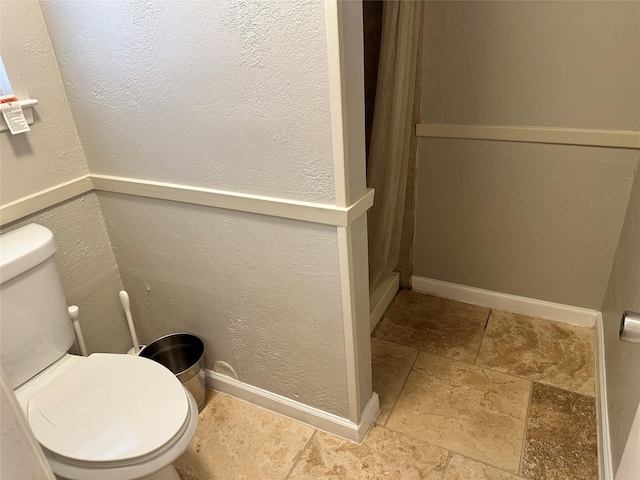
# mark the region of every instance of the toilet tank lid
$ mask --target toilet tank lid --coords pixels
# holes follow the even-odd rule
[[[52,232],[47,228],[37,224],[30,224],[0,236],[0,283],[3,283],[19,275],[41,263],[54,254],[56,250],[56,244]]]

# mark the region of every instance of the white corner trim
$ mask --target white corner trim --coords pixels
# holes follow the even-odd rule
[[[207,387],[245,401],[265,409],[308,425],[331,434],[359,443],[363,441],[367,433],[373,424],[379,412],[379,400],[377,394],[373,393],[362,412],[361,419],[357,424],[347,419],[301,403],[285,397],[242,382],[222,374],[206,369],[206,383]]]
[[[448,124],[428,123],[418,123],[416,127],[416,137],[433,137],[490,140],[573,145],[639,149],[640,145],[640,131],[612,130],[575,129],[565,128],[531,127]]]
[[[373,190],[369,189],[355,202],[347,207],[340,207],[333,205],[308,202],[256,195],[239,193],[192,186],[138,179],[92,174],[91,177],[95,190],[111,192],[193,204],[284,218],[337,226],[346,226],[355,219],[355,213],[363,214],[373,203]]]
[[[325,17],[329,82],[329,89],[333,153],[336,202],[338,206],[346,206],[349,194],[348,190],[346,146],[345,141],[345,125],[344,112],[345,108],[343,96],[344,86],[344,79],[342,61],[342,28],[337,0],[330,0],[325,2]]]
[[[373,206],[374,200],[375,190],[371,188],[367,188],[365,191],[356,201],[346,208],[347,213],[346,224],[350,225],[356,221],[359,217],[363,215]],[[344,226],[342,225],[336,225],[339,226]]]
[[[347,387],[349,406],[349,421],[356,423],[360,420],[359,406],[361,397],[358,358],[357,330],[356,326],[357,318],[355,300],[356,296],[354,282],[353,247],[352,228],[348,227],[337,227],[339,265],[343,313],[343,325],[345,352],[345,360],[347,379]]]
[[[596,343],[596,395],[597,427],[599,480],[614,480],[612,461],[607,401],[606,377],[605,356],[604,333],[602,313],[598,312],[595,325]]]
[[[412,276],[412,289],[416,291],[473,304],[546,319],[578,326],[595,327],[597,311],[589,309],[507,294],[417,276]]]
[[[393,299],[399,289],[399,273],[393,272],[391,275],[382,281],[370,296],[370,330],[372,333],[376,326]]]
[[[0,206],[0,225],[4,225],[33,214],[37,212],[91,191],[93,188],[88,174],[21,198],[7,204]]]

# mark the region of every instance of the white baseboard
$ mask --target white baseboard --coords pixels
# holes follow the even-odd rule
[[[359,443],[363,441],[367,433],[373,424],[379,412],[379,401],[377,393],[373,393],[362,412],[360,422],[356,424],[347,419],[301,403],[288,398],[256,387],[211,370],[206,369],[206,386],[212,389],[245,401],[265,409],[308,425],[331,434]]]
[[[609,427],[607,401],[606,379],[605,358],[603,321],[601,313],[597,314],[595,331],[596,335],[596,390],[597,424],[599,476],[599,480],[613,480],[614,478],[611,454],[610,434]]]
[[[374,330],[379,321],[395,296],[399,289],[399,273],[395,272],[380,283],[380,285],[370,294],[370,333]]]
[[[598,312],[594,310],[549,302],[471,287],[418,276],[412,276],[412,290],[459,301],[541,318],[579,326],[594,327]]]

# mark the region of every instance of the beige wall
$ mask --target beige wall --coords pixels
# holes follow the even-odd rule
[[[2,234],[29,223],[37,223],[50,229],[53,233],[58,247],[55,256],[65,292],[66,299],[69,305],[78,305],[80,313],[80,321],[89,353],[98,352],[122,353],[127,351],[132,345],[125,317],[117,294],[123,287],[116,261],[96,194],[90,193],[73,200],[60,204],[15,222],[2,229]],[[75,347],[73,353],[79,353]]]
[[[618,245],[602,309],[604,331],[608,409],[613,467],[615,471],[618,467],[629,431],[640,402],[640,374],[637,367],[640,363],[640,345],[621,342],[618,338],[621,316],[625,310],[640,312],[640,176],[636,170],[634,183],[630,198],[622,231]]]
[[[637,152],[631,150],[450,139],[422,139],[418,168],[415,263],[414,274],[469,286],[560,303],[597,309],[601,305],[626,207]]]
[[[595,129],[631,130],[640,128],[640,90],[638,86],[640,70],[640,3],[619,1],[521,1],[515,2],[493,1],[430,2],[426,5],[425,26],[423,120],[429,122],[476,124],[548,126]]]
[[[600,309],[624,216],[637,154],[634,150],[457,139],[424,139],[419,140],[414,275],[544,300],[596,309]],[[427,2],[423,62],[423,122],[640,130],[640,2],[481,2]]]
[[[1,2],[1,55],[18,98],[37,98],[39,103],[35,108],[35,122],[30,132],[14,136],[7,132],[0,133],[0,174],[2,205],[88,173],[87,162],[75,126],[38,1]],[[95,195],[89,194],[30,216],[3,228],[2,233],[33,221],[49,228],[54,232],[58,246],[56,258],[61,274],[68,303],[79,305],[80,319],[86,337],[87,348],[91,351],[123,352],[130,344],[126,323],[117,297],[122,285],[101,212]]]

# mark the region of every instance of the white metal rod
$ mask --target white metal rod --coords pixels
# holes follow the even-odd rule
[[[128,293],[124,290],[119,292],[119,297],[124,310],[126,316],[131,337],[133,344],[134,351],[136,354],[139,353],[140,349],[139,343],[137,337],[131,313],[130,306],[130,301]]]
[[[79,349],[82,356],[88,356],[88,354],[81,329],[79,321],[79,307],[75,306],[69,306],[68,309],[69,314],[75,333]]]

